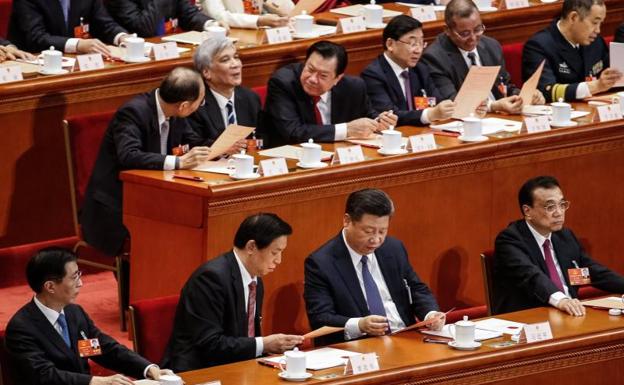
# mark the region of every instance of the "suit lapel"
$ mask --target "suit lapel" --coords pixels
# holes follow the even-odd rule
[[[241,90],[240,92],[240,87],[237,86],[234,91],[234,96],[237,122],[241,125],[249,125],[252,120],[250,117],[251,108],[250,110],[247,99],[243,97]]]
[[[386,59],[382,54],[378,60],[390,87],[390,88],[395,95],[395,100],[399,101],[402,108],[407,110],[407,102],[403,93],[400,86],[399,81],[396,76],[392,68]],[[414,78],[411,75],[410,78]]]
[[[210,90],[207,89],[205,98],[206,104],[207,114],[210,121],[212,125],[217,131],[217,136],[225,130],[225,125],[222,116],[222,114],[217,101],[213,94]],[[238,107],[237,109],[237,116],[238,114]]]
[[[147,152],[151,152],[160,154],[161,150],[160,145],[160,128],[158,124],[158,108],[156,102],[156,96],[155,91],[151,91],[148,96],[148,102],[149,108],[147,112],[149,114],[147,117],[148,132],[147,133]]]
[[[314,111],[313,101],[311,97],[304,91],[300,81],[300,78],[303,66],[302,64],[298,64],[294,70],[295,76],[291,84],[291,88],[295,91],[296,95],[295,99],[303,116],[303,120],[305,124],[316,124],[316,119]],[[334,108],[332,108],[332,122],[333,120]],[[332,95],[332,102],[334,100]],[[333,96],[333,90],[332,93]]]
[[[458,80],[458,84],[462,84],[469,70],[468,66],[459,50],[450,40],[446,35],[442,35],[441,41],[449,58],[449,60],[452,64],[453,70]]]
[[[555,47],[553,48],[559,50],[560,54],[564,60],[563,61],[567,64],[568,68],[578,76],[583,78],[587,75],[584,71],[584,64],[581,56],[578,50],[569,43],[561,33],[556,26],[556,24],[552,24],[550,28],[554,28],[553,32],[559,47]],[[553,71],[557,72],[559,68],[554,68]],[[575,75],[570,74],[571,78]]]
[[[536,265],[538,265],[543,272],[547,275],[549,274],[541,249],[542,245],[538,245],[526,222],[523,219],[519,224],[519,229],[525,241],[529,248],[530,257]]]
[[[551,236],[552,244],[555,251],[555,257],[557,260],[561,269],[561,272],[567,285],[570,290],[572,287],[569,282],[567,270],[574,267],[571,262],[570,255],[566,247],[566,243],[562,241],[559,232],[553,232]]]
[[[242,320],[238,326],[240,335],[243,336],[247,336],[246,322],[247,316],[247,310],[245,307],[245,303],[244,292],[241,273],[233,252],[229,252],[226,257],[229,263],[231,276],[232,288],[235,294],[235,299],[236,319]]]
[[[77,368],[80,368],[77,361],[77,355],[72,349],[67,346],[61,336],[35,304],[34,300],[30,303],[29,310],[31,318],[37,330],[41,332],[60,352],[70,358],[75,363]],[[68,327],[70,335],[70,343],[75,345],[75,336],[72,340],[72,328],[69,324],[69,318],[68,320]]]
[[[401,278],[400,273],[396,268],[396,266],[393,262],[392,256],[386,254],[378,248],[375,252],[376,259],[382,273],[385,282],[394,303],[396,304],[400,303],[402,282],[396,280]],[[396,309],[399,309],[398,305]]]
[[[336,270],[342,279],[349,291],[361,313],[366,315],[370,314],[366,301],[361,289],[357,275],[348,250],[345,245],[341,234],[339,234],[337,239],[336,246],[334,250],[334,263]]]

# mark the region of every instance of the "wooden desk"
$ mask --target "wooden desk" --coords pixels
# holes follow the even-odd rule
[[[191,66],[190,54],[184,54],[180,59],[142,64],[116,64],[103,70],[91,72],[76,72],[66,76],[38,77],[22,82],[0,85],[0,134],[4,143],[0,156],[0,247],[69,236],[74,234],[61,122],[66,118],[88,113],[111,111],[138,93],[148,91],[158,86],[164,75],[177,66]],[[301,40],[286,44],[258,46],[260,39],[259,31],[233,31],[232,35],[241,38],[241,55],[244,65],[244,84],[248,86],[264,85],[273,71],[284,64],[302,59],[311,40]],[[484,14],[483,19],[488,29],[487,34],[504,43],[522,41],[531,33],[546,26],[559,12],[561,2],[528,8]],[[346,46],[349,55],[348,73],[357,74],[381,52],[381,30],[371,30],[365,32],[327,37]],[[606,0],[608,11],[607,21],[602,30],[605,35],[612,34],[616,23],[624,19],[624,2],[617,0]],[[424,25],[425,36],[429,42],[442,30],[442,21],[435,21]]]
[[[539,343],[518,345],[502,348],[494,348],[487,346],[488,341],[477,351],[457,351],[443,345],[422,343],[422,334],[412,331],[397,335],[372,338],[335,345],[339,348],[363,353],[376,352],[379,357],[380,371],[354,376],[342,376],[342,367],[312,372],[316,376],[331,373],[340,374],[336,379],[321,381],[314,378],[306,382],[337,385],[358,384],[376,385],[381,384],[445,384],[550,385],[601,385],[620,382],[624,375],[624,368],[621,364],[624,353],[624,318],[610,316],[604,311],[589,309],[585,317],[577,318],[567,315],[553,308],[538,308],[530,310],[502,315],[497,318],[529,323],[549,321],[555,339]],[[252,360],[180,374],[187,384],[192,385],[219,379],[223,385],[253,384],[258,385],[285,384],[277,375],[279,370],[261,365]]]
[[[456,138],[435,137],[442,148],[432,152],[382,158],[372,149],[363,150],[371,161],[316,170],[297,170],[292,174],[249,181],[232,181],[226,176],[184,171],[180,173],[202,175],[208,183],[173,180],[171,171],[130,171],[122,173],[124,184],[124,222],[132,234],[131,301],[177,293],[194,269],[200,264],[230,249],[236,229],[246,216],[261,211],[275,212],[292,225],[294,230],[281,265],[265,279],[264,332],[304,332],[309,328],[302,300],[304,258],[340,231],[346,196],[353,191],[367,187],[383,188],[395,201],[396,212],[391,222],[390,233],[405,243],[415,270],[432,289],[443,309],[484,304],[479,254],[493,247],[494,238],[509,222],[520,217],[517,201],[517,191],[526,178],[550,173],[559,178],[572,207],[567,216],[567,223],[588,246],[591,255],[617,271],[624,272],[624,261],[620,258],[624,245],[620,230],[624,225],[624,168],[605,166],[624,164],[624,120],[528,135],[513,135],[477,144],[460,144]],[[408,133],[422,132],[422,128],[409,128]]]

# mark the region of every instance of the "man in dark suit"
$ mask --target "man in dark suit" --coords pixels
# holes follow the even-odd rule
[[[600,27],[606,16],[606,7],[603,0],[563,0],[561,17],[548,27],[532,36],[526,43],[523,50],[523,78],[526,79],[531,76],[544,59],[545,63],[538,86],[548,102],[561,100],[572,101],[582,99],[608,90],[623,76],[619,70],[609,68],[609,50],[603,38],[599,35]]]
[[[87,357],[109,369],[137,378],[147,378],[158,380],[161,374],[171,374],[170,370],[162,370],[100,331],[82,308],[74,303],[82,284],[80,271],[76,262],[76,256],[68,250],[57,248],[49,248],[40,251],[29,261],[26,272],[28,283],[35,293],[34,298],[20,309],[9,321],[6,331],[6,347],[13,365],[11,369],[15,384],[24,385],[102,385],[106,384],[131,385],[131,380],[120,374],[107,377],[91,376]],[[88,352],[83,358],[79,355],[81,340],[89,346],[99,344],[101,352]]]
[[[556,179],[549,176],[541,176],[528,180],[519,190],[519,203],[524,219],[512,223],[496,237],[493,265],[493,313],[496,314],[549,305],[553,306],[572,315],[579,316],[586,314],[583,305],[576,299],[578,293],[577,282],[571,281],[569,269],[588,268],[592,285],[607,292],[624,293],[624,277],[610,270],[592,259],[586,254],[571,230],[564,228],[565,213],[571,204],[565,198]]]
[[[194,55],[194,64],[197,71],[201,73],[205,81],[207,90],[204,105],[199,107],[197,111],[189,117],[189,122],[194,130],[211,145],[225,129],[228,125],[233,124],[252,127],[257,127],[261,109],[261,104],[259,96],[248,88],[241,86],[242,76],[242,64],[235,46],[230,40],[224,37],[218,38],[214,37],[203,42],[196,51]],[[243,139],[235,144],[227,153],[232,154],[237,153],[246,146],[247,142]]]
[[[101,0],[62,0],[58,1],[36,0],[15,0],[12,4],[12,11],[9,26],[9,39],[21,49],[30,52],[38,52],[49,49],[52,45],[57,50],[69,53],[92,53],[99,52],[106,56],[112,56],[105,44],[113,44],[118,45],[126,36],[126,30],[121,27],[113,20],[104,7]]]
[[[360,78],[344,75],[348,60],[346,50],[340,45],[327,41],[318,41],[308,48],[305,63],[286,65],[275,72],[269,80],[265,109],[261,131],[267,139],[269,147],[306,142],[311,139],[317,142],[330,142],[343,140],[347,138],[365,138],[380,130],[396,125],[397,117],[390,110],[379,114],[371,107],[364,82]]]
[[[234,249],[205,263],[194,272],[182,289],[174,323],[173,332],[166,349],[163,365],[182,371],[192,370],[254,358],[266,353],[281,353],[303,342],[302,336],[278,334],[262,337],[261,329],[263,292],[263,283],[261,277],[271,272],[281,263],[282,253],[287,245],[287,236],[292,233],[291,227],[276,215],[269,213],[260,213],[246,218],[241,224],[234,238]]]
[[[407,253],[401,241],[386,236],[394,208],[392,202],[384,191],[373,189],[365,189],[351,193],[348,197],[343,222],[344,228],[338,235],[310,255],[305,262],[305,275],[304,296],[308,318],[312,329],[324,326],[345,327],[344,335],[334,334],[322,339],[322,343],[331,343],[358,338],[364,335],[378,336],[394,330],[398,330],[415,323],[416,318],[433,321],[432,328],[438,330],[444,325],[445,319],[427,285],[420,280],[410,265]]]
[[[487,103],[487,109],[492,112],[521,113],[522,109],[522,99],[518,96],[520,89],[510,82],[510,76],[506,69],[500,43],[494,39],[483,35],[485,27],[482,22],[478,8],[471,0],[452,0],[447,6],[445,12],[445,32],[438,35],[434,43],[425,50],[422,60],[428,65],[433,79],[443,99],[454,99],[468,73],[471,66],[501,66],[496,82],[492,88]],[[544,100],[540,93],[536,92],[533,97],[532,104],[543,104]]]
[[[140,37],[146,37],[161,36],[165,34],[175,32],[176,26],[188,31],[202,31],[207,27],[213,25],[219,25],[216,21],[205,15],[188,0],[107,0],[106,5],[107,9],[116,21],[125,28],[137,33]]]
[[[196,110],[204,99],[205,88],[201,76],[196,72],[190,69],[180,67],[173,70],[162,82],[160,88],[149,93],[138,95],[124,105],[117,111],[104,136],[100,149],[87,189],[80,217],[84,238],[89,244],[110,255],[117,255],[129,233],[122,222],[122,184],[119,178],[121,170],[134,169],[171,170],[176,169],[190,169],[208,157],[209,151],[208,147],[202,146],[204,140],[195,134],[185,118]],[[188,146],[193,147],[186,152]]]
[[[623,42],[624,44],[624,23],[622,23],[617,29],[615,33],[614,40],[616,42]]]
[[[0,37],[0,64],[6,60],[14,60],[18,59],[31,60],[35,60],[34,56],[27,52],[19,50],[18,48],[9,41],[4,39]]]
[[[427,125],[433,121],[450,118],[454,112],[455,104],[449,100],[443,100],[430,76],[427,66],[419,61],[423,50],[426,45],[423,39],[422,24],[414,18],[404,15],[399,15],[391,20],[385,28],[383,34],[385,52],[362,71],[361,77],[365,81],[368,94],[374,109],[379,111],[392,110],[398,117],[398,125]],[[433,97],[436,101],[430,105],[427,101],[427,97]]]

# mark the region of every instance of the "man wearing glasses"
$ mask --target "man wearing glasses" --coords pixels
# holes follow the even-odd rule
[[[541,176],[528,180],[519,190],[519,205],[524,218],[512,223],[496,237],[492,276],[493,284],[493,294],[492,313],[496,314],[549,305],[575,316],[583,316],[586,311],[577,298],[579,281],[578,276],[588,272],[593,286],[605,291],[619,293],[624,292],[624,277],[612,271],[591,259],[584,251],[572,231],[564,227],[565,213],[570,206],[570,202],[566,200],[557,180],[550,176]]]
[[[471,0],[453,0],[446,6],[445,15],[445,31],[437,36],[436,41],[423,53],[423,60],[429,67],[433,79],[441,94],[443,99],[451,99],[455,97],[468,73],[471,66],[501,66],[499,75],[492,89],[487,102],[488,112],[522,113],[522,100],[518,95],[520,91],[515,85],[510,82],[510,76],[505,67],[501,44],[494,39],[483,35],[485,31],[478,9]],[[544,98],[538,91],[533,96],[532,104],[544,104]]]
[[[413,18],[402,14],[392,19],[385,28],[383,34],[384,52],[362,72],[361,77],[365,81],[368,95],[374,108],[379,111],[392,110],[398,117],[398,125],[426,125],[436,120],[451,118],[456,104],[449,100],[442,101],[441,96],[431,78],[427,66],[419,61],[426,44],[423,39],[422,23]]]

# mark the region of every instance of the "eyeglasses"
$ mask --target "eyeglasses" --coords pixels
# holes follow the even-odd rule
[[[471,31],[469,30],[458,32],[451,28],[452,31],[460,38],[464,40],[470,38],[472,34],[473,35],[477,37],[483,35],[486,29],[485,25],[481,24]]]
[[[407,41],[397,40],[396,41],[404,44],[408,46],[409,46],[410,49],[423,49],[427,47],[427,42],[425,42],[422,40],[413,40],[406,42]]]
[[[556,209],[560,209],[563,213],[564,212],[569,209],[570,205],[570,202],[566,200],[563,200],[558,203],[554,203],[543,206],[542,207],[550,214],[554,213]]]
[[[70,278],[76,282],[80,279],[83,274],[83,271],[79,270],[77,270]]]

